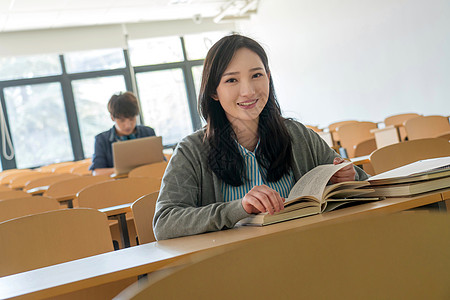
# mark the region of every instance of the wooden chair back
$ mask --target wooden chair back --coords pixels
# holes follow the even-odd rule
[[[305,125],[305,127],[309,128],[316,132],[321,132],[324,131],[317,126],[309,125]]]
[[[426,139],[418,139],[390,145],[378,149],[371,154],[370,160],[376,174],[382,173],[401,166],[423,159],[450,156],[450,143],[444,139],[434,138],[430,138]]]
[[[348,157],[351,158],[355,157],[355,151],[354,147],[359,143],[368,139],[374,138],[374,134],[369,130],[377,128],[377,124],[372,122],[357,122],[355,123],[350,123],[342,125],[337,128],[337,131],[339,135],[340,141],[341,146],[346,149]]]
[[[152,222],[155,211],[155,207],[159,192],[156,192],[143,196],[134,202],[131,207],[134,216],[134,220],[139,241],[139,244],[143,244],[152,242],[156,241],[153,230]]]
[[[438,138],[446,140],[446,141],[450,141],[450,132],[446,132],[448,133],[443,133],[436,136],[434,137]]]
[[[446,133],[450,133],[450,125],[448,117],[440,116],[424,116],[422,117],[418,117],[407,120],[404,124],[409,140],[412,140],[426,138],[433,138]]]
[[[55,199],[47,197],[41,196],[36,196],[32,197],[25,197],[13,199],[0,200],[0,222],[23,216],[35,214],[60,209],[60,205]]]
[[[102,182],[88,186],[80,191],[77,196],[77,205],[80,207],[84,207],[97,208],[97,209],[110,207],[123,204],[132,203],[137,199],[143,196],[160,190],[161,179],[147,178],[142,177],[140,178],[128,178],[110,181]]]
[[[74,164],[73,163],[72,161],[68,161],[66,162],[53,163],[51,164],[45,165],[41,167],[36,169],[36,171],[43,172],[54,172],[55,169],[58,168],[68,165]]]
[[[129,178],[140,177],[144,177],[157,178],[161,179],[163,177],[166,167],[167,169],[168,162],[164,161],[156,163],[150,164],[149,164],[138,167],[130,171],[128,175]]]
[[[0,259],[0,277],[86,257],[103,253],[113,251],[113,246],[106,215],[94,209],[62,209],[13,219],[0,224],[0,257],[8,259]]]
[[[7,191],[12,191],[12,189],[8,186],[4,185],[0,185],[0,192]]]
[[[5,176],[9,174],[24,172],[30,171],[30,169],[6,169],[8,170],[4,170],[0,172],[0,180]]]
[[[343,125],[353,123],[359,122],[355,120],[348,120],[346,121],[342,121],[329,124],[328,128],[330,133],[332,134],[332,138],[335,144],[335,145],[333,146],[338,147],[340,143],[339,134],[337,131],[337,128]]]
[[[19,170],[8,172],[2,173],[0,176],[0,184],[5,185],[9,185],[10,180],[13,178],[22,174],[28,173],[28,174],[37,172],[29,169],[19,169]]]
[[[84,176],[88,176],[92,175],[92,171],[89,170],[89,165],[90,167],[91,163],[87,161],[87,162],[80,163],[72,168],[70,172],[74,174],[76,174]]]
[[[359,157],[369,155],[374,151],[377,149],[375,138],[371,138],[363,141],[354,146],[355,154],[354,152],[355,157]],[[371,163],[366,163],[362,165],[363,170],[370,175],[375,175],[375,172]]]
[[[406,113],[404,114],[399,114],[390,116],[384,119],[384,122],[386,126],[395,125],[393,126],[399,127],[399,130],[401,141],[404,141],[407,136],[406,131],[403,125],[405,121],[406,121],[413,118],[419,117],[420,115],[416,113]]]
[[[22,189],[26,184],[28,182],[35,179],[55,176],[55,174],[54,173],[44,172],[33,172],[29,173],[25,173],[19,174],[16,176],[10,179],[9,183],[9,187],[13,189]]]
[[[1,191],[0,194],[0,200],[12,199],[26,197],[32,197],[32,195],[27,193],[23,191],[17,190],[11,190],[9,191]]]
[[[109,176],[76,176],[76,177],[56,182],[51,184],[47,190],[43,195],[57,199],[68,199],[66,200],[74,199],[79,191],[88,186],[105,181],[112,180]]]
[[[145,284],[136,284],[126,289],[114,299],[234,299],[353,299],[364,298],[379,299],[448,299],[448,280],[450,239],[442,237],[450,236],[450,219],[446,214],[418,213],[395,214],[366,218],[306,229],[295,229],[282,233],[252,239],[226,247],[219,247],[186,257],[182,266],[149,274]]]
[[[26,183],[23,189],[24,191],[28,191],[32,189],[37,187],[48,186],[54,183],[65,180],[73,178],[77,178],[81,176],[77,175],[68,173],[59,174],[55,173],[51,175],[34,179],[31,180]]]
[[[62,174],[67,173],[71,173],[71,170],[75,167],[81,164],[77,161],[74,161],[69,163],[59,165],[54,167],[53,170],[54,173]]]

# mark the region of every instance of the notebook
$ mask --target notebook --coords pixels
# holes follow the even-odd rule
[[[162,136],[154,136],[150,137],[147,137],[112,143],[113,159],[114,167],[116,176],[126,174],[133,169],[142,165],[164,161],[162,140]]]

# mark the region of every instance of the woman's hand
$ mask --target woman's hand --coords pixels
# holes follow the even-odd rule
[[[271,215],[284,209],[284,199],[280,197],[278,192],[265,185],[260,185],[252,188],[244,197],[242,201],[243,208],[247,213],[252,214],[267,212]]]
[[[347,181],[354,181],[356,172],[352,163],[349,165],[341,169],[332,176],[330,180],[333,183],[337,183]],[[340,164],[344,162],[345,160],[339,157],[336,157],[333,162],[334,165]]]

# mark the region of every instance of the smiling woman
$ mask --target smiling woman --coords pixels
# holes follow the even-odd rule
[[[158,240],[219,230],[232,227],[240,220],[254,213],[267,212],[272,214],[284,209],[284,200],[295,182],[304,174],[318,165],[324,164],[339,163],[338,156],[316,133],[297,122],[283,118],[275,93],[266,53],[256,41],[242,35],[231,35],[223,38],[213,45],[205,59],[199,96],[200,112],[207,123],[205,128],[186,137],[178,145],[174,152],[164,175],[153,222],[155,235]],[[337,180],[362,180],[367,178],[365,172],[350,165],[343,168]]]

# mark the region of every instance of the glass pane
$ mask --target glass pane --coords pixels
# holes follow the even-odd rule
[[[67,72],[70,73],[84,72],[115,69],[122,68],[126,66],[122,49],[101,49],[99,50],[94,50],[79,52],[74,52],[65,54],[64,57]]]
[[[39,166],[62,161],[69,161],[74,159],[71,144],[60,83],[49,83],[5,88],[4,91],[11,133],[16,155],[16,163],[18,168],[25,168]]]
[[[187,60],[205,59],[207,52],[214,43],[224,36],[228,34],[227,32],[207,32],[205,33],[189,35],[184,36],[184,40],[187,54]]]
[[[107,104],[112,95],[115,93],[126,90],[125,83],[123,76],[114,76],[110,77],[102,77],[90,79],[76,80],[72,81],[73,90],[78,119],[83,147],[85,157],[92,157],[94,150],[95,135],[96,135],[111,128],[114,124],[107,109]]]
[[[200,66],[196,66],[192,67],[192,71],[195,88],[196,94],[197,103],[198,101],[199,93],[201,84],[202,74],[203,69],[203,65],[198,65]],[[202,126],[206,125],[206,121],[203,119],[201,115],[200,114],[200,118]]]
[[[58,55],[38,55],[34,56],[3,57],[0,57],[0,80],[9,80],[27,78],[41,77],[45,76],[58,75],[62,73],[60,61]]]
[[[180,37],[163,37],[161,38],[157,38],[129,41],[130,57],[132,66],[136,66],[158,64],[184,61]]]
[[[175,144],[185,136],[193,131],[191,119],[189,111],[184,79],[181,68],[169,70],[140,73],[136,74],[137,82],[144,120],[145,124],[154,128],[157,135],[162,136],[164,145]]]

